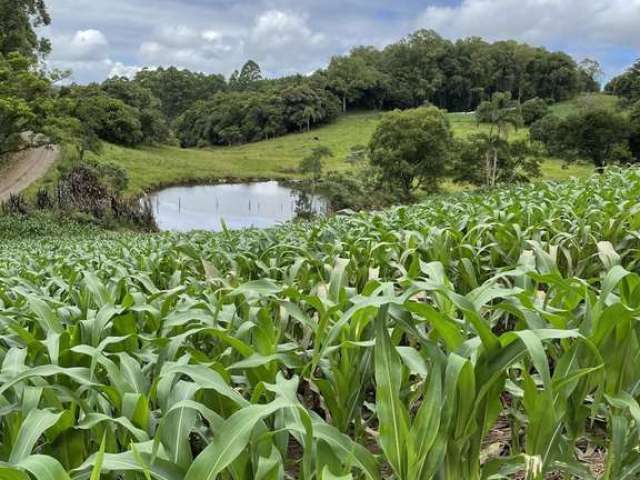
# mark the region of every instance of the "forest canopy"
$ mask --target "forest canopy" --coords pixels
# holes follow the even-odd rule
[[[0,1],[0,64],[4,65],[0,75],[7,75],[20,63],[25,78],[30,75],[49,85],[48,95],[24,96],[4,94],[3,116],[17,119],[3,135],[14,149],[21,130],[50,123],[56,127],[49,130],[64,137],[80,138],[83,145],[93,145],[97,139],[127,146],[176,142],[184,147],[242,144],[271,138],[292,132],[305,131],[333,120],[342,113],[353,109],[380,110],[407,109],[430,105],[449,111],[472,111],[499,91],[522,103],[529,124],[545,115],[545,104],[569,99],[581,92],[599,90],[597,63],[592,61],[577,62],[567,54],[512,41],[489,42],[477,37],[451,41],[430,30],[420,30],[382,49],[369,46],[356,47],[348,55],[333,57],[325,68],[306,76],[296,75],[272,79],[266,78],[257,62],[250,59],[227,79],[223,75],[200,73],[174,67],[141,70],[132,78],[111,78],[99,84],[54,86],[60,75],[47,73],[41,60],[50,52],[49,40],[37,37],[38,28],[50,24],[50,18],[43,0]],[[634,91],[634,82],[623,77],[612,88],[624,95]],[[41,98],[50,98],[46,109],[32,110]],[[65,126],[74,131],[63,133],[60,128]]]

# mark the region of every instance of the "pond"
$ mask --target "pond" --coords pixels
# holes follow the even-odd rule
[[[327,203],[319,196],[308,196],[274,181],[254,183],[172,187],[157,192],[149,196],[158,228],[163,231],[175,231],[184,232],[194,230],[222,231],[222,219],[229,229],[256,228],[268,228],[295,218],[301,208],[318,213],[326,212]]]

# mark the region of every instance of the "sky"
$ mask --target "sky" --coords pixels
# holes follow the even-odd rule
[[[73,70],[72,80],[81,83],[99,81],[114,75],[131,76],[142,67],[175,66],[210,73],[221,73],[227,76],[249,59],[257,60],[267,78],[296,73],[306,74],[326,66],[331,56],[345,54],[356,45],[371,45],[381,48],[420,28],[430,28],[451,39],[477,35],[489,40],[514,39],[569,53],[577,59],[592,58],[600,62],[607,78],[622,72],[640,56],[640,0],[208,0],[47,0],[53,23],[42,32],[52,40],[53,51],[48,61],[52,67]]]

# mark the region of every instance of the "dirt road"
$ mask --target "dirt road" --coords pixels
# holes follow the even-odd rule
[[[45,146],[24,151],[16,155],[7,166],[0,168],[0,202],[7,200],[11,194],[19,193],[41,177],[43,177],[56,160],[58,153],[58,148],[54,146]]]

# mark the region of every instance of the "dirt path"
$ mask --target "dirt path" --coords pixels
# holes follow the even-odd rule
[[[36,148],[22,152],[16,155],[9,165],[0,170],[0,202],[7,200],[11,194],[19,193],[44,175],[54,163],[58,155],[58,148],[54,146],[46,146],[44,147]]]

